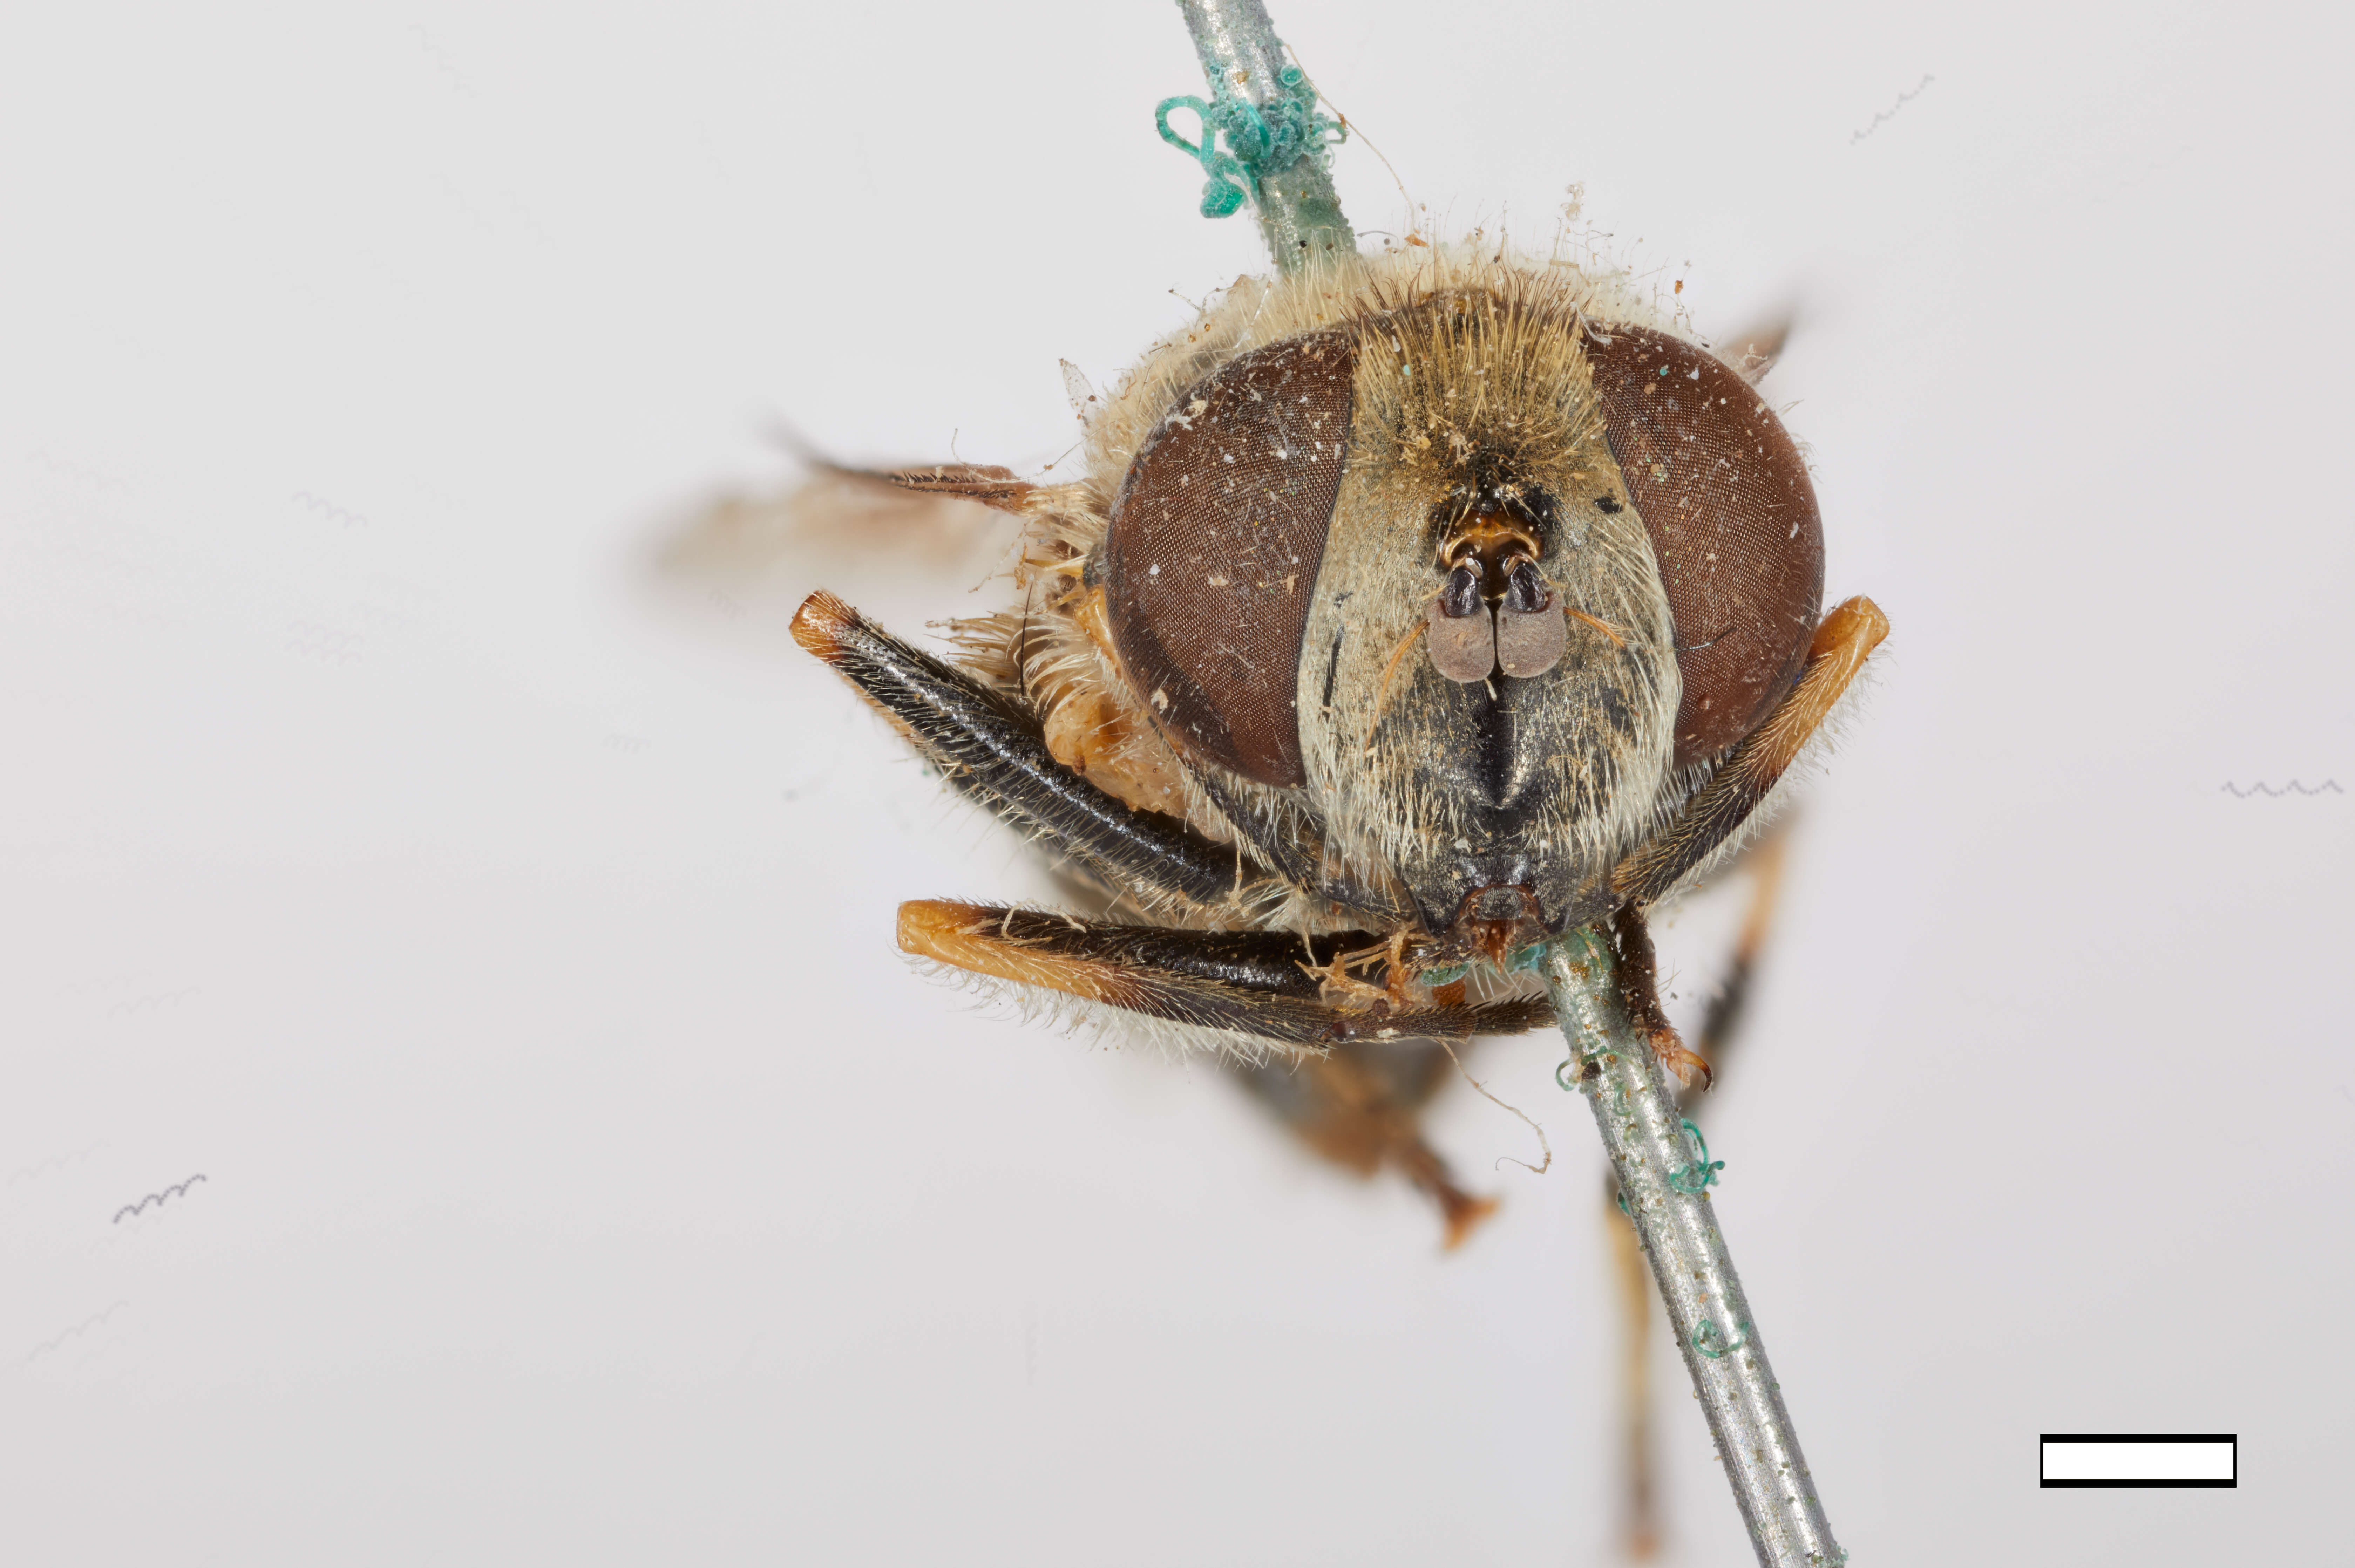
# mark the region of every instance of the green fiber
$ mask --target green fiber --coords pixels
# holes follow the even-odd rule
[[[1257,198],[1260,178],[1285,171],[1305,157],[1322,158],[1328,143],[1346,140],[1346,126],[1316,110],[1316,90],[1296,65],[1280,72],[1280,90],[1263,104],[1254,104],[1222,87],[1213,101],[1184,94],[1164,100],[1156,108],[1156,125],[1161,139],[1198,160],[1207,175],[1199,210],[1207,218],[1232,216],[1247,197]],[[1200,143],[1189,143],[1170,128],[1169,113],[1181,108],[1192,111],[1200,123]]]
[[[1678,1192],[1695,1196],[1718,1181],[1717,1172],[1724,1168],[1724,1161],[1709,1161],[1707,1145],[1697,1126],[1689,1120],[1683,1120],[1683,1128],[1699,1150],[1699,1158],[1694,1163],[1676,1168],[1667,1174],[1668,1184]]]

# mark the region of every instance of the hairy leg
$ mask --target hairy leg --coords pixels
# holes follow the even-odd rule
[[[1685,1047],[1661,1005],[1657,993],[1656,953],[1646,923],[1636,906],[1630,903],[1613,916],[1609,929],[1620,957],[1619,972],[1622,997],[1636,1032],[1646,1039],[1659,1058],[1689,1090],[1698,1081],[1704,1090],[1714,1081],[1709,1063]]]
[[[1551,1012],[1542,999],[1482,1004],[1393,1007],[1379,1001],[1359,1010],[1326,1001],[1317,974],[1340,953],[1375,939],[1362,931],[1307,938],[1282,932],[1211,931],[1086,924],[1058,914],[926,900],[901,906],[898,938],[904,951],[964,970],[1181,1025],[1217,1031],[1246,1053],[1270,1044],[1305,1054],[1349,1042],[1418,1039],[1464,1040],[1476,1033],[1519,1033],[1549,1021]]]
[[[1654,839],[1614,871],[1614,887],[1637,905],[1649,905],[1675,888],[1692,871],[1738,832],[1829,714],[1870,653],[1888,633],[1888,621],[1871,600],[1859,597],[1837,606],[1820,623],[1800,679],[1763,724],[1738,745],[1709,780]]]
[[[1780,822],[1744,852],[1737,865],[1748,868],[1752,880],[1750,899],[1725,976],[1698,1027],[1694,1048],[1700,1055],[1719,1063],[1739,1036],[1759,958],[1774,923],[1788,837]]]
[[[803,648],[829,664],[900,726],[955,787],[1118,886],[1210,909],[1231,908],[1273,891],[1273,878],[1237,849],[1214,843],[1175,817],[1133,810],[1054,760],[1034,715],[971,675],[884,632],[837,598],[822,590],[806,599],[794,618],[793,634]]]

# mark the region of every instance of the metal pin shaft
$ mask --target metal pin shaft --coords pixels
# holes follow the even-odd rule
[[[1706,1191],[1706,1182],[1664,1068],[1632,1026],[1617,987],[1615,954],[1606,938],[1588,929],[1565,938],[1550,950],[1543,969],[1549,992],[1570,1046],[1577,1087],[1588,1098],[1679,1341],[1760,1563],[1767,1568],[1840,1568],[1847,1556],[1834,1542]],[[1255,203],[1264,239],[1281,272],[1296,272],[1337,253],[1355,254],[1356,242],[1322,161],[1312,150],[1284,170],[1260,172]],[[1231,91],[1262,107],[1281,92],[1284,55],[1263,0],[1178,0],[1214,95]]]
[[[1356,237],[1342,214],[1330,176],[1320,157],[1311,152],[1284,169],[1263,172],[1258,178],[1255,207],[1264,239],[1280,272],[1295,272],[1334,253],[1355,254]],[[1283,93],[1284,50],[1262,0],[1178,0],[1213,93],[1231,92],[1262,107]]]
[[[1572,1054],[1563,1075],[1588,1099],[1636,1231],[1658,1286],[1760,1563],[1767,1568],[1839,1568],[1847,1555],[1836,1545],[1707,1192],[1707,1173],[1683,1124],[1673,1082],[1647,1043],[1633,1029],[1617,984],[1617,957],[1607,937],[1589,928],[1564,937],[1546,955],[1543,976]]]

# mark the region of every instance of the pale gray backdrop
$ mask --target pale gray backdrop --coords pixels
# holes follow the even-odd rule
[[[1529,1131],[1459,1086],[1433,1136],[1504,1212],[1458,1256],[1401,1183],[1356,1184],[1300,1153],[1213,1066],[1024,1030],[907,972],[890,936],[901,897],[1048,894],[1012,837],[955,804],[782,632],[793,597],[823,578],[902,626],[967,610],[997,542],[789,560],[738,597],[653,585],[654,544],[719,493],[784,485],[776,418],[851,458],[1051,462],[1075,438],[1058,358],[1103,385],[1205,292],[1262,263],[1251,222],[1198,218],[1199,175],[1153,136],[1155,100],[1201,85],[1170,5],[56,7],[16,19],[0,62],[0,1558],[25,1563],[1518,1563],[1604,1562],[1614,1543],[1615,1330],[1591,1128],[1541,1037],[1485,1049],[1478,1072],[1550,1131],[1554,1171],[1529,1176]],[[1628,263],[1721,334],[1796,301],[1803,325],[1769,387],[1817,465],[1835,595],[1870,591],[1895,622],[1870,700],[1810,796],[1750,1045],[1705,1115],[1729,1226],[1833,1520],[1859,1564],[2334,1560],[2349,1543],[2348,1188],[2355,1117],[2345,990],[2355,729],[2348,652],[2349,24],[2318,6],[1427,5],[1283,2],[1278,25],[1441,231],[1550,240],[1570,184]],[[2040,1492],[2040,1432],[2237,1431],[2237,1491]],[[1672,1562],[1748,1561],[1700,1420],[1661,1351]],[[1362,229],[1405,228],[1400,187],[1361,144],[1336,170]],[[1705,982],[1723,921],[1667,933],[1680,976]]]

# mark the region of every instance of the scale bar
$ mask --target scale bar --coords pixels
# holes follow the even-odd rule
[[[2235,1488],[2237,1483],[2237,1439],[2234,1434],[2043,1434],[2041,1439],[2041,1486],[2044,1488]]]

